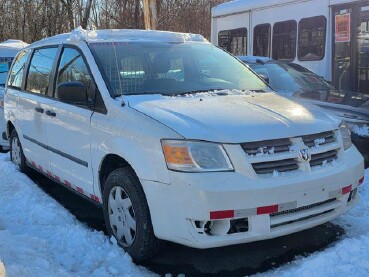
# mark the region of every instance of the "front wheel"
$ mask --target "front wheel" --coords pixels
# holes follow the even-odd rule
[[[103,208],[105,221],[107,230],[110,235],[115,237],[119,245],[129,253],[135,262],[141,262],[150,259],[158,252],[159,246],[159,241],[154,234],[149,209],[145,195],[138,178],[131,168],[121,168],[113,171],[108,177],[105,183],[103,194]]]
[[[17,133],[14,129],[11,133],[10,140],[10,156],[11,160],[18,168],[21,172],[26,173],[30,170],[29,169],[26,163],[26,159],[24,155],[23,150]]]

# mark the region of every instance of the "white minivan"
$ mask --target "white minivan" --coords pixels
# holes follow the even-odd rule
[[[9,74],[5,97],[5,113],[7,132],[11,145],[11,160],[23,171],[33,168],[102,207],[108,231],[136,262],[149,259],[159,250],[162,239],[196,248],[212,248],[272,238],[307,229],[334,219],[358,202],[357,192],[364,179],[363,157],[352,144],[347,127],[336,118],[316,107],[307,108],[275,94],[262,80],[235,58],[208,42],[200,35],[153,31],[113,30],[87,31],[78,29],[69,34],[63,34],[34,43],[18,54]]]
[[[9,143],[7,139],[5,130],[4,113],[3,109],[4,107],[4,91],[7,75],[11,64],[13,59],[16,55],[20,49],[21,49],[28,45],[22,41],[18,40],[7,40],[7,41],[0,43],[0,153],[7,152],[9,151]]]

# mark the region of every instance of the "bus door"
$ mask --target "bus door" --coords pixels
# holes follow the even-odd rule
[[[336,88],[343,92],[347,93],[354,92],[369,93],[369,1],[361,1],[333,7],[333,74],[332,81]]]

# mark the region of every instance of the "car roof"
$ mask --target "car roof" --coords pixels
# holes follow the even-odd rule
[[[80,27],[78,27],[70,33],[61,34],[38,41],[28,46],[31,48],[67,43],[77,44],[82,41],[89,43],[100,42],[136,42],[141,41],[154,42],[177,43],[193,42],[202,43],[209,43],[202,35],[186,33],[182,33],[163,31],[145,30],[123,29],[95,30],[85,30]]]
[[[238,59],[245,63],[250,65],[253,64],[264,64],[269,62],[274,61],[274,60],[268,57],[254,56],[237,56]]]
[[[14,40],[10,39],[1,43],[0,44],[0,57],[13,57],[17,54],[19,50],[27,46],[28,44],[20,40]]]

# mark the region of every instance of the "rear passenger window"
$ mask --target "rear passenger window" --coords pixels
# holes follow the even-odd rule
[[[219,32],[218,37],[218,43],[219,47],[220,47],[236,56],[243,56],[247,55],[247,29],[245,28],[241,28],[237,29],[229,30]]]
[[[296,53],[296,48],[297,26],[297,22],[293,20],[289,20],[291,21],[279,22],[274,24],[273,31],[273,53],[272,57],[276,60],[287,60],[291,61],[295,59]]]
[[[254,56],[257,56],[270,57],[270,48],[271,42],[270,44],[271,36],[271,25],[269,24],[263,24],[255,26],[254,31],[253,53]]]
[[[316,17],[306,18],[301,20],[299,23],[299,28],[298,59],[301,61],[311,61],[320,60],[324,58],[325,52],[325,46],[326,28],[327,22],[325,16],[318,16]]]
[[[35,50],[31,60],[29,71],[27,79],[26,90],[34,93],[41,94],[47,94],[49,86],[50,78],[52,70],[53,63],[57,52],[57,48],[44,48]]]
[[[10,86],[16,88],[21,88],[24,74],[25,66],[29,56],[30,52],[31,51],[22,51],[18,56],[11,70],[8,82],[8,86]]]
[[[69,82],[80,82],[84,84],[88,91],[90,91],[92,84],[92,79],[82,56],[80,52],[75,49],[71,48],[64,48],[59,65],[58,69],[57,78],[57,86],[62,83]],[[57,89],[54,98],[59,98]]]

